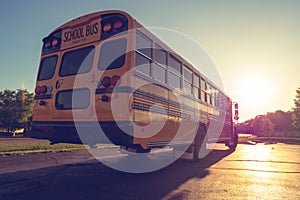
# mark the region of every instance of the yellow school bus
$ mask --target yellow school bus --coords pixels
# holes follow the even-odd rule
[[[221,142],[234,149],[237,144],[237,135],[233,118],[238,119],[237,104],[234,104],[228,96],[191,64],[138,22],[126,12],[114,10],[93,13],[79,17],[60,26],[43,39],[43,43],[39,68],[37,76],[34,101],[33,121],[31,131],[31,137],[48,139],[53,143],[66,142],[71,143],[87,143],[91,146],[102,141],[97,135],[97,126],[101,127],[105,137],[114,144],[139,152],[148,152],[153,148],[168,146],[178,147],[183,144],[190,144],[188,150],[193,152],[196,160],[201,144],[209,142]],[[215,122],[221,124],[219,134],[209,134],[208,128]],[[86,138],[83,142],[82,137]],[[236,106],[235,110],[232,105]]]

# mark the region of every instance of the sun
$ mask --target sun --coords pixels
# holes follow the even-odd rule
[[[253,76],[248,76],[243,79],[242,78],[238,84],[237,91],[237,93],[239,98],[241,102],[242,103],[248,106],[253,107],[264,106],[268,104],[272,99],[274,97],[274,93],[276,89],[274,87],[266,77],[255,76],[251,75]]]

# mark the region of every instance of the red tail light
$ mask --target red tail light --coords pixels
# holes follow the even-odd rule
[[[123,25],[122,21],[120,20],[116,20],[118,21],[115,21],[114,25],[114,29],[118,29],[122,27]]]
[[[46,94],[47,92],[47,86],[43,85],[40,90],[41,95],[42,94]]]
[[[111,85],[111,78],[107,76],[105,76],[102,80],[102,85],[107,88]]]
[[[35,88],[35,93],[36,95],[40,95],[41,93],[41,88],[42,87],[38,86]]]
[[[119,84],[120,82],[120,76],[116,75],[114,75],[111,80],[112,87],[113,86],[115,86]]]

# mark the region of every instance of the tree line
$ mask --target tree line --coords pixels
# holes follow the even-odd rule
[[[254,134],[260,136],[264,136],[268,137],[273,136],[275,132],[285,132],[300,131],[300,89],[299,87],[296,91],[296,95],[294,101],[294,106],[291,110],[286,112],[279,110],[278,110],[274,112],[268,112],[267,114],[263,115],[259,115],[257,116],[253,119],[248,120],[240,124],[239,123],[238,129],[240,133],[247,133]]]
[[[0,132],[13,132],[18,129],[20,128],[24,128],[26,130],[30,129],[30,126],[32,118],[32,113],[34,101],[34,94],[25,89],[22,89],[12,90],[7,89],[3,91],[0,91]]]

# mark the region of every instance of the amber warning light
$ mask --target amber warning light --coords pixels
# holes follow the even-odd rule
[[[49,36],[43,39],[43,53],[50,53],[56,51],[58,51],[60,49],[61,43],[61,30],[60,30],[53,33]]]

